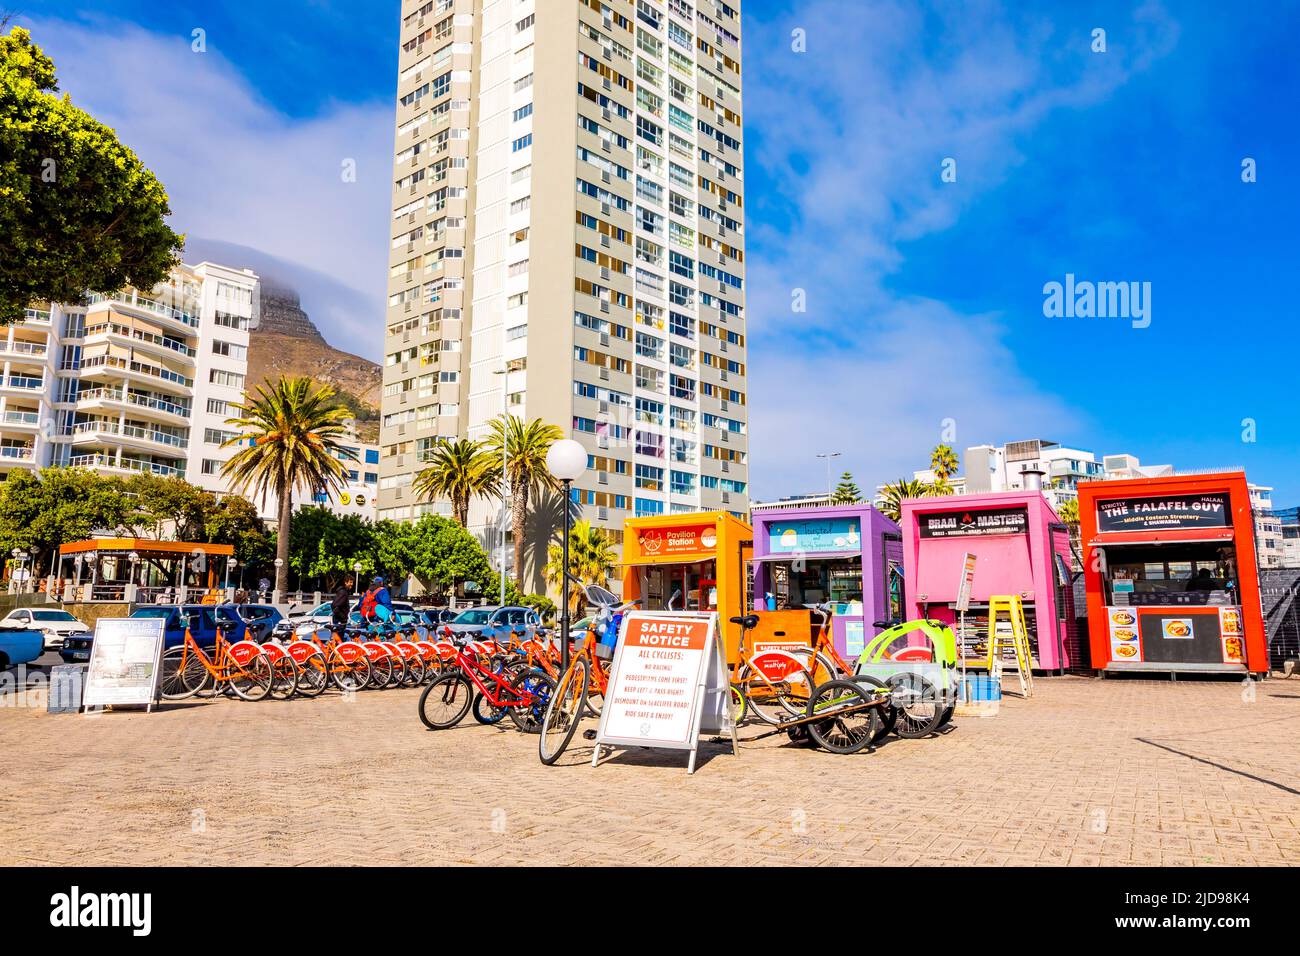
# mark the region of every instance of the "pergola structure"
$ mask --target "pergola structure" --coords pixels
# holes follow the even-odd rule
[[[74,594],[85,594],[84,587],[89,585],[89,595],[73,599],[102,601],[125,600],[128,586],[135,586],[136,600],[148,602],[184,589],[202,592],[211,591],[223,586],[235,565],[233,545],[130,538],[102,538],[67,543],[60,546],[58,572],[60,591],[66,593],[70,584]]]

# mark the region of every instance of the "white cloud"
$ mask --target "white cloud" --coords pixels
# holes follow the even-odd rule
[[[1021,143],[1053,110],[1089,108],[1172,45],[1177,32],[1155,5],[1146,5],[1126,22],[1112,23],[1110,53],[1095,56],[1088,50],[1091,24],[1060,16],[1056,25],[985,2],[930,9],[910,2],[855,2],[850,18],[841,2],[813,0],[780,19],[748,24],[746,101],[749,223],[748,296],[752,492],[759,497],[819,489],[826,479],[816,452],[841,451],[863,486],[904,476],[926,465],[944,417],[958,420],[957,446],[1030,437],[1063,437],[1081,417],[1022,372],[997,316],[970,316],[895,288],[891,280],[906,260],[908,243],[948,229],[973,204],[1007,181],[1024,158]],[[791,52],[788,32],[796,26],[806,30],[807,53]],[[957,160],[957,183],[942,183],[939,169],[946,156]],[[807,313],[791,313],[791,289],[806,290]],[[760,196],[753,187],[759,169],[780,191]]]
[[[235,67],[215,52],[193,53],[187,38],[164,37],[118,21],[84,24],[38,19],[31,23],[34,37],[56,61],[61,89],[78,105],[117,131],[169,189],[173,228],[191,235],[244,245],[335,278],[353,295],[338,295],[334,289],[300,288],[305,306],[330,342],[373,358],[381,349],[388,243],[387,214],[391,189],[393,104],[342,105],[310,118],[291,118],[260,98]],[[356,160],[357,182],[345,183],[340,176],[344,159]]]

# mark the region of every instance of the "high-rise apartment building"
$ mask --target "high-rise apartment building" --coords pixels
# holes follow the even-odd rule
[[[174,269],[167,282],[146,293],[132,289],[89,296],[87,305],[39,304],[27,310],[25,321],[4,330],[0,342],[4,378],[0,379],[0,473],[16,467],[80,466],[111,474],[148,473],[185,478],[212,491],[226,490],[218,472],[232,449],[220,449],[229,405],[243,399],[250,328],[256,317],[258,279],[255,274],[206,262]]]
[[[587,518],[620,536],[626,516],[717,509],[746,513],[748,489],[740,13],[735,0],[403,0],[400,36],[389,297],[385,345],[380,518],[407,519],[436,507],[416,500],[410,483],[437,442],[461,436],[479,437],[502,411],[559,425],[589,449],[589,469],[573,491]],[[470,518],[490,546],[498,513],[479,501]]]

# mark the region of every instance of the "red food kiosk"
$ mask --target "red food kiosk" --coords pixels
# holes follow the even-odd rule
[[[1262,616],[1253,516],[1245,473],[1227,473],[1082,483],[1078,486],[1081,539],[1083,545],[1090,645],[1093,667],[1103,673],[1124,671],[1185,672],[1268,673],[1267,648]]]

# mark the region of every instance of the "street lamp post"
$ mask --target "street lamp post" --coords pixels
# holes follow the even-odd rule
[[[501,377],[502,389],[502,481],[500,535],[501,561],[500,580],[500,603],[503,607],[506,603],[506,590],[507,564],[506,547],[507,501],[510,493],[508,467],[508,368],[506,364],[504,339],[503,337],[502,352],[502,368],[492,373]],[[520,547],[521,543],[516,541],[516,547]]]
[[[828,496],[833,495],[833,490],[831,472],[832,467],[831,463],[832,459],[840,457],[842,453],[839,452],[819,454],[815,457],[826,459],[827,486]]]
[[[230,572],[237,567],[238,567],[239,563],[235,557],[232,556],[227,559],[225,571],[225,576],[223,584],[223,590],[228,590]]]
[[[284,559],[277,557],[274,562],[275,570],[276,568],[275,579],[278,583],[280,570],[284,565]],[[273,587],[272,594],[277,598],[283,600],[285,596],[278,594],[278,589]]]
[[[562,504],[563,512],[561,614],[561,640],[562,672],[567,670],[569,663],[569,630],[570,626],[569,595],[570,582],[569,559],[570,515],[569,510],[571,487],[572,482],[580,477],[586,469],[587,455],[586,449],[579,442],[569,439],[562,439],[552,444],[547,454],[546,465],[551,474],[562,482],[564,490]]]
[[[362,565],[359,561],[354,563],[353,567],[354,573],[354,582],[355,596],[360,594],[361,575]]]
[[[130,578],[130,584],[134,587],[137,583],[137,574],[138,564],[140,560],[140,554],[136,551],[131,551],[128,556],[131,565]]]

